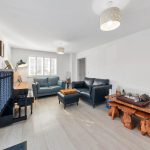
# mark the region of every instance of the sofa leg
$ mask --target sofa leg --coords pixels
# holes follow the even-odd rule
[[[93,104],[93,108],[95,108],[95,104]]]
[[[66,106],[64,103],[64,108],[65,110]]]

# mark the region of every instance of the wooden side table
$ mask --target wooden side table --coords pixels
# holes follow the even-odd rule
[[[110,115],[114,121],[115,116],[116,117],[120,117],[119,116],[118,104],[114,102],[109,102],[109,106],[111,107],[109,110],[108,115],[109,113],[109,117]]]

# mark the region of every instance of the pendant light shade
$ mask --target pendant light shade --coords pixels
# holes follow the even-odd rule
[[[62,47],[58,47],[57,50],[57,54],[64,54],[64,48]]]
[[[103,31],[110,31],[115,29],[119,27],[120,26],[121,16],[121,12],[119,8],[117,7],[111,7],[103,11],[100,17],[100,29]]]

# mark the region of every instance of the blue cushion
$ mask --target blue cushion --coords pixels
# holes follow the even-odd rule
[[[47,87],[48,85],[48,78],[35,78],[34,81],[35,83],[38,82],[41,88],[42,87]]]
[[[49,77],[48,80],[48,86],[52,86],[57,85],[59,78],[58,76],[51,76],[53,77]]]
[[[60,91],[62,88],[59,86],[52,86],[50,87],[49,87],[52,93],[56,93]]]
[[[39,94],[50,93],[51,89],[48,87],[40,87],[40,89],[38,91]]]
[[[55,93],[59,92],[62,88],[59,86],[51,86],[49,87],[41,87],[38,91],[39,94],[45,94],[43,93],[47,94],[50,93],[48,94]]]

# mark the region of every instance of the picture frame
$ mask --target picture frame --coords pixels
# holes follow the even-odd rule
[[[0,42],[0,56],[3,57],[4,57],[4,44],[1,40]]]

